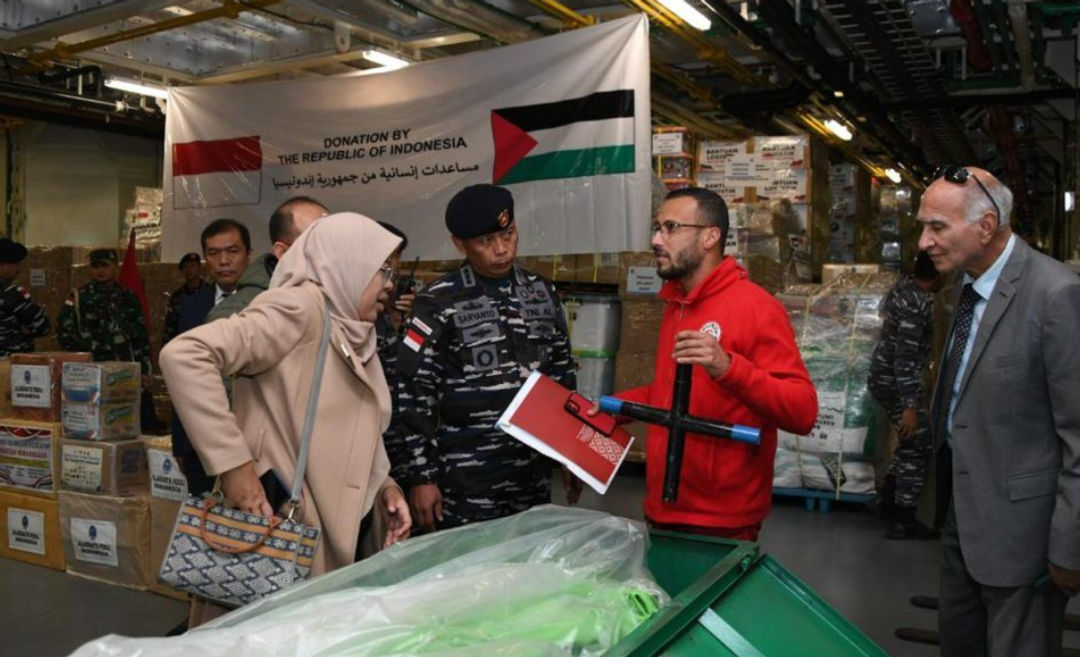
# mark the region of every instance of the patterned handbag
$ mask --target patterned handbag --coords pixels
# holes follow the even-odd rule
[[[268,518],[223,506],[223,494],[217,491],[205,497],[190,496],[181,507],[159,575],[160,582],[185,592],[228,606],[241,606],[271,594],[309,577],[321,529],[302,524],[292,518],[300,500],[318,399],[330,336],[330,316],[327,308],[322,339],[306,413],[296,473],[288,502],[289,510],[286,518]]]

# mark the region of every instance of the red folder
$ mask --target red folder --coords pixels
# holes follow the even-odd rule
[[[601,413],[593,417],[586,416],[586,411],[593,406],[578,395],[538,372],[534,371],[497,422],[499,428],[545,455],[562,463],[579,478],[601,494],[605,493],[633,442],[633,436],[621,428],[615,427],[612,416]]]

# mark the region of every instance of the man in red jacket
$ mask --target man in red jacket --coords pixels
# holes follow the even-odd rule
[[[661,499],[668,431],[655,425],[648,428],[645,515],[655,527],[754,541],[770,508],[773,468],[778,428],[797,434],[810,433],[817,416],[817,395],[800,356],[785,309],[772,295],[748,280],[746,270],[723,251],[729,227],[727,207],[719,194],[700,188],[685,188],[669,193],[652,227],[652,244],[660,277],[666,280],[659,296],[667,302],[658,337],[654,379],[651,384],[616,394],[621,399],[670,409],[676,363],[693,363],[691,415],[761,428],[761,442],[758,446],[687,433],[678,501],[668,504]]]

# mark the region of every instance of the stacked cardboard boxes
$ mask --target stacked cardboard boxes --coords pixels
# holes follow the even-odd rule
[[[187,599],[187,595],[157,581],[157,576],[166,553],[181,505],[187,495],[187,483],[172,453],[170,436],[155,437],[142,437],[148,459],[150,482],[150,577],[148,585],[150,590],[159,594],[179,599]]]
[[[63,364],[60,391],[62,425],[65,436],[60,453],[61,468],[60,517],[68,573],[140,590],[147,588],[150,577],[149,501],[146,497],[148,474],[145,448],[139,439],[138,410],[141,371],[138,364],[129,362],[68,362]]]

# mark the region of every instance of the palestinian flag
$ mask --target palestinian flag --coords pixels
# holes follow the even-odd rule
[[[634,108],[634,90],[617,90],[597,93],[574,99],[541,104],[494,109],[491,113],[492,132],[495,154],[492,180],[494,184],[509,184],[541,180],[628,173],[635,171]]]

